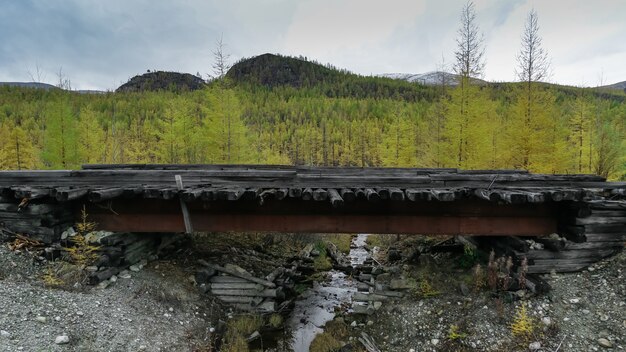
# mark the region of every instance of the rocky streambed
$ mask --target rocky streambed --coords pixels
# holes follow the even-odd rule
[[[324,325],[335,317],[337,311],[344,310],[351,306],[353,294],[357,292],[357,281],[344,272],[336,270],[331,270],[326,274],[330,279],[325,282],[315,282],[312,288],[306,290],[298,299],[286,323],[286,329],[292,336],[290,347],[297,352],[306,352],[316,335],[322,332]],[[359,234],[353,238],[349,255],[350,263],[354,270],[363,264],[369,256],[366,246],[367,234]]]

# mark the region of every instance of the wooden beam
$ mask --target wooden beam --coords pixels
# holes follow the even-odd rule
[[[556,232],[557,222],[554,218],[517,216],[507,217],[497,217],[486,215],[481,217],[400,215],[303,215],[213,214],[191,213],[190,217],[196,231],[219,232],[241,232],[248,231],[296,233],[362,233],[401,234],[478,235],[501,235],[511,236],[546,235]],[[111,231],[146,232],[179,232],[185,230],[182,214],[100,214],[90,214],[91,219],[99,224],[99,229]]]

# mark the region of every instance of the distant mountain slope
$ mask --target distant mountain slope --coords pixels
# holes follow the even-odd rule
[[[43,89],[47,90],[54,89],[58,89],[57,87],[49,84],[36,82],[0,82],[0,86],[19,87],[28,88]]]
[[[381,74],[380,77],[384,77],[394,79],[430,86],[442,85],[443,84],[447,86],[457,86],[459,81],[459,76],[456,74],[439,71],[432,71],[425,73],[418,74],[402,73],[391,73]],[[476,84],[489,84],[485,81],[473,77],[472,82]]]
[[[248,84],[254,86],[262,86],[266,88],[291,87],[305,92],[311,89],[332,98],[390,98],[408,101],[415,101],[423,99],[432,100],[436,95],[434,89],[426,86],[382,77],[362,76],[327,65],[323,65],[304,59],[271,54],[264,54],[252,58],[244,59],[233,65],[226,76],[238,84]]]
[[[626,93],[626,81],[622,81],[622,82],[615,83],[610,85],[601,86],[600,88],[612,89],[616,89],[625,91]]]
[[[245,82],[262,85],[268,87],[273,87],[286,85],[296,87],[303,87],[315,85],[321,83],[328,83],[336,81],[341,77],[345,76],[347,72],[329,68],[317,63],[301,59],[271,54],[265,54],[242,60],[231,67],[226,76],[238,82]]]
[[[117,88],[115,92],[131,92],[168,90],[177,92],[184,91],[191,91],[200,89],[204,87],[205,83],[202,78],[186,73],[155,71],[136,76],[132,78],[126,83]]]

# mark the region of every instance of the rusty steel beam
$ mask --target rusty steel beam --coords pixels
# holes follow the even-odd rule
[[[189,214],[195,231],[218,232],[244,232],[248,231],[298,233],[360,233],[453,235],[457,234],[472,235],[547,235],[557,231],[557,222],[555,218],[543,217],[496,217],[487,215],[479,217],[445,216],[395,215],[278,215],[235,214]],[[99,229],[122,232],[183,232],[185,228],[182,214],[100,214],[91,214],[91,220],[99,223]]]

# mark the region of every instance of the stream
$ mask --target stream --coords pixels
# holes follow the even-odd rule
[[[315,282],[313,287],[304,292],[296,302],[294,309],[286,323],[286,327],[292,334],[291,348],[296,352],[306,352],[316,335],[323,332],[323,326],[335,317],[335,309],[351,303],[353,293],[357,292],[357,282],[341,271],[329,270],[330,281],[321,283]],[[359,234],[352,239],[352,244],[349,256],[353,267],[363,264],[369,255],[365,247],[368,234]]]

